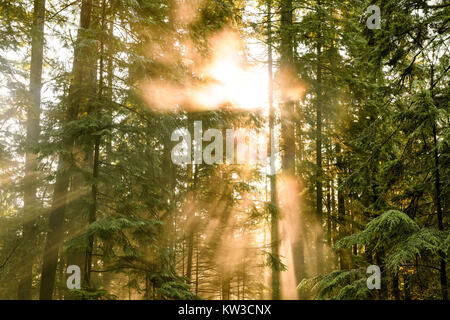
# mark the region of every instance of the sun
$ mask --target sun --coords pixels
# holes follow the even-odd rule
[[[268,107],[268,97],[263,93],[267,92],[268,84],[267,74],[263,70],[248,66],[243,65],[236,57],[216,56],[212,64],[205,69],[205,73],[207,77],[213,80],[213,83],[205,93],[212,95],[212,101],[215,97],[223,103],[229,102],[233,108],[240,109],[263,109]]]
[[[203,81],[188,81],[183,84],[175,83],[156,79],[143,84],[143,96],[152,108],[162,111],[167,110],[175,110],[179,106],[202,110],[213,110],[225,107],[236,110],[261,111],[268,112],[268,73],[263,66],[253,66],[246,62],[241,40],[236,32],[225,30],[211,39],[211,50],[212,54],[209,58],[197,61],[197,66],[191,70],[196,79],[200,78]]]

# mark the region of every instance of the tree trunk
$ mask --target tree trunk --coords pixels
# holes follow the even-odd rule
[[[434,162],[435,166],[434,170],[435,180],[435,200],[437,213],[438,227],[440,231],[444,230],[443,214],[442,210],[441,201],[440,180],[439,163],[439,155],[437,145],[437,127],[436,122],[437,121],[433,120],[433,131],[434,153]],[[439,251],[440,259],[440,274],[441,294],[443,300],[448,300],[447,275],[446,272],[446,253],[442,251]],[[431,66],[431,82],[430,80],[431,94],[432,98],[434,99],[434,66]]]
[[[222,300],[230,300],[231,278],[231,276],[226,273],[226,270],[225,272],[222,276]]]
[[[27,114],[27,143],[35,147],[38,142],[40,131],[40,108],[41,98],[42,76],[44,37],[45,11],[45,0],[34,0],[34,6],[31,51],[30,78],[30,105]],[[36,196],[37,188],[37,170],[38,162],[36,153],[30,150],[28,145],[26,155],[24,185],[25,185],[24,196],[24,213],[23,240],[31,249],[33,246],[34,233],[35,211],[38,206],[38,200]],[[18,299],[23,300],[30,300],[32,297],[32,272],[34,256],[31,254],[25,264],[19,284],[18,293]]]
[[[63,227],[70,175],[69,170],[71,166],[72,158],[71,154],[75,139],[73,135],[64,136],[63,144],[64,152],[59,153],[59,162],[57,171],[52,205],[49,216],[49,230],[47,236],[44,252],[41,281],[40,294],[40,300],[52,300],[55,283],[56,268],[58,259],[58,253],[63,241]],[[86,59],[89,59],[89,47],[79,45],[87,36],[85,32],[89,29],[91,22],[92,0],[82,0],[80,16],[80,28],[78,31],[76,47],[74,51],[73,76],[73,81],[71,84],[69,94],[69,106],[66,113],[66,124],[77,119],[81,102],[86,93],[86,78],[91,71],[85,63]]]
[[[200,294],[199,293],[199,249],[199,237],[197,234],[197,239],[196,244],[197,242],[196,249],[196,272],[195,270],[196,275],[195,292],[196,295]]]
[[[316,89],[316,171],[316,216],[318,225],[318,229],[316,237],[316,245],[317,271],[320,275],[324,271],[323,250],[322,220],[323,212],[323,200],[322,177],[322,99],[322,64],[321,60],[322,56],[322,42],[320,28],[320,24],[317,39],[317,71],[316,78],[317,76]],[[318,1],[319,10],[321,10],[321,2]],[[320,20],[320,11],[319,13],[319,22]]]
[[[303,205],[304,203],[302,193],[303,195],[303,178],[299,172],[296,177],[299,181],[298,186],[298,193],[297,197],[299,202],[298,223],[299,223],[298,230],[293,248],[294,269],[296,282],[298,284],[307,276],[305,260],[305,241],[307,233],[305,223],[305,211]],[[296,111],[295,113],[297,121],[296,126],[297,129],[296,134],[297,146],[296,151],[297,149],[296,157],[297,161],[303,161],[303,155],[302,131],[300,119],[300,113],[299,106],[300,105],[296,104]],[[303,297],[298,296],[299,300]]]
[[[282,163],[283,174],[293,178],[295,174],[295,136],[294,113],[294,103],[289,96],[287,92],[291,83],[293,75],[294,77],[292,33],[290,29],[292,26],[292,0],[282,0],[280,9],[281,13],[281,27],[280,64],[282,99],[282,107],[281,112],[282,124],[282,148],[283,152]]]
[[[89,225],[96,221],[97,209],[98,182],[99,174],[100,147],[101,141],[101,135],[96,135],[94,139],[94,155],[92,169],[93,182],[91,186],[91,204],[89,210],[89,216],[88,221]],[[104,35],[106,32],[106,1],[102,0],[101,10],[100,51],[100,60],[99,73],[100,77],[98,83],[98,94],[97,98],[99,102],[103,101],[104,77],[103,78],[105,55],[104,49],[105,43]],[[90,235],[88,241],[88,247],[86,251],[85,266],[85,275],[84,280],[87,287],[90,287],[92,263],[92,257],[94,249],[94,236]],[[101,115],[101,109],[97,106],[93,113],[98,117]]]
[[[268,144],[269,148],[270,162],[271,167],[274,168],[274,159],[272,156],[273,140],[275,120],[273,101],[273,65],[272,42],[272,0],[268,0],[267,6],[268,34],[268,66],[269,86],[268,90],[269,98],[269,119],[270,141]],[[273,257],[279,257],[278,216],[278,212],[276,200],[276,172],[270,172],[270,204],[271,226],[271,253]],[[280,273],[279,269],[276,265],[272,265],[271,285],[272,287],[272,299],[276,300],[280,299]]]
[[[338,187],[337,191],[338,205],[337,203],[338,209],[338,213],[337,220],[338,218],[339,236],[340,240],[348,234],[344,228],[345,222],[345,199],[341,188],[343,172],[343,163],[341,151],[341,146],[336,143],[337,164],[338,170],[337,176],[338,174]],[[349,249],[339,249],[339,257],[340,269],[342,270],[351,268],[350,262],[350,254]]]
[[[193,256],[194,236],[194,232],[192,228],[189,232],[188,241],[188,248],[187,265],[186,276],[188,284],[191,284],[192,282],[191,278],[192,276],[192,268]]]
[[[399,280],[399,278],[398,269],[396,274],[395,272],[392,276],[392,286],[394,298],[396,300],[400,300]]]
[[[433,132],[434,146],[435,152],[434,150],[435,170],[435,182],[436,202],[438,221],[438,227],[440,231],[444,230],[442,209],[441,204],[440,180],[439,167],[439,157],[437,147],[437,135],[436,124],[433,124]],[[447,275],[446,272],[446,255],[444,251],[440,251],[440,279],[442,299],[444,300],[448,300]]]

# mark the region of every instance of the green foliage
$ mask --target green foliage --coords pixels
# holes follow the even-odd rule
[[[105,290],[82,290],[74,289],[70,292],[75,296],[76,296],[81,300],[115,300],[118,298],[117,297],[111,294],[110,294]]]
[[[421,228],[410,218],[405,213],[395,210],[389,210],[368,223],[362,232],[351,235],[340,240],[337,244],[336,248],[349,248],[356,244],[365,246],[374,252],[386,254],[386,265],[388,269],[397,274],[400,267],[414,262],[416,258],[426,255],[428,257],[439,257],[441,251],[447,252],[448,248],[445,241],[446,235],[448,239],[448,232],[443,232],[436,229],[425,228]]]
[[[357,244],[370,246],[375,251],[385,251],[390,249],[392,245],[406,238],[419,230],[419,226],[403,212],[396,210],[390,210],[369,222],[363,231],[359,233],[351,235],[340,240],[337,245],[337,248],[347,248]]]
[[[274,269],[278,271],[285,271],[287,270],[287,266],[283,263],[283,257],[274,255],[270,252],[266,252],[267,256],[266,265],[272,269]]]
[[[104,240],[112,240],[112,242],[122,245],[129,250],[132,250],[126,233],[134,234],[134,238],[139,240],[146,239],[150,241],[154,240],[155,235],[157,231],[158,226],[162,225],[162,221],[152,221],[124,218],[126,217],[119,218],[107,217],[107,218],[93,222],[88,227],[85,233],[82,233],[66,242],[65,247],[68,252],[86,249],[87,241],[88,238],[94,236]]]
[[[157,294],[167,299],[186,300],[195,300],[199,298],[193,294],[190,290],[190,286],[183,282],[184,281],[167,281],[163,282],[162,286],[157,289]]]
[[[363,300],[372,298],[373,294],[367,287],[366,281],[367,277],[362,269],[353,269],[351,270],[337,270],[325,275],[310,279],[305,279],[296,287],[300,294],[304,294],[304,292],[312,293],[312,298],[321,300],[325,299],[338,300]]]
[[[415,261],[415,259],[424,256],[429,258],[434,256],[439,258],[440,254],[440,251],[447,252],[445,242],[445,233],[435,229],[423,228],[408,237],[404,240],[399,242],[392,248],[391,252],[387,257],[386,263],[389,269],[396,273],[399,267]]]

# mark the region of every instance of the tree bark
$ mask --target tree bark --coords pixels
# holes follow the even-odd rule
[[[34,7],[31,46],[30,83],[30,105],[27,114],[27,143],[35,147],[38,142],[40,131],[40,110],[42,79],[44,36],[45,14],[45,0],[34,0]],[[37,188],[37,170],[38,162],[36,153],[28,149],[26,153],[25,172],[24,182],[25,186],[24,195],[24,212],[23,241],[31,248],[33,245],[35,216],[34,212],[38,206],[38,200],[36,196]],[[33,255],[30,255],[22,273],[22,277],[19,282],[18,295],[18,299],[23,300],[30,300],[32,297],[32,271],[34,259]]]
[[[89,216],[88,221],[89,225],[96,221],[97,209],[98,182],[99,174],[100,148],[102,138],[98,133],[94,139],[94,153],[92,171],[93,182],[91,186],[91,204],[89,210]],[[97,98],[99,102],[103,101],[104,77],[103,78],[105,57],[104,42],[104,35],[106,32],[106,1],[102,0],[101,9],[101,15],[100,57],[99,55],[100,60],[99,73],[100,77],[98,83],[98,94]],[[84,280],[87,287],[90,287],[92,263],[92,259],[94,248],[94,236],[90,235],[88,241],[88,247],[86,251],[85,264],[85,275]],[[98,117],[101,111],[99,106],[97,106],[93,113]]]
[[[298,234],[296,235],[295,242],[293,246],[294,269],[296,282],[298,284],[307,276],[305,260],[305,241],[307,233],[305,223],[306,223],[303,197],[303,178],[298,171],[295,178],[299,180],[298,187],[298,195],[296,195],[299,202],[298,223],[299,223],[298,230]],[[299,105],[297,102],[295,105],[296,108],[295,117],[297,121],[296,125],[296,139],[297,145],[296,150],[296,157],[297,161],[303,161],[303,149],[304,147],[302,139],[302,129],[300,119],[300,114]],[[298,296],[301,300],[303,297]]]
[[[344,228],[345,223],[345,200],[343,192],[341,188],[342,183],[343,169],[343,157],[341,153],[341,147],[339,143],[336,144],[337,163],[338,173],[337,172],[338,180],[338,187],[337,192],[338,204],[337,202],[338,210],[338,214],[337,218],[339,223],[338,224],[339,230],[338,234],[338,238],[341,239],[348,234]],[[341,270],[347,269],[351,268],[351,262],[349,249],[339,249],[339,265]]]
[[[268,144],[269,148],[270,162],[271,167],[274,168],[274,159],[272,156],[272,136],[274,135],[275,115],[273,103],[273,64],[272,41],[272,0],[268,0],[267,5],[267,19],[268,23],[267,27],[268,31],[268,68],[269,86],[268,90],[269,98],[269,121],[270,141]],[[279,257],[278,217],[278,213],[276,197],[276,172],[270,172],[270,205],[271,227],[271,253],[273,257]],[[276,300],[280,299],[280,272],[276,265],[272,265],[271,285],[272,287],[272,299]]]
[[[396,300],[400,300],[399,280],[399,276],[398,272],[392,275],[392,286],[394,298]]]
[[[436,202],[438,221],[438,227],[440,231],[444,230],[443,217],[441,203],[440,181],[439,166],[439,157],[437,147],[437,135],[436,124],[433,124],[433,133],[434,145],[435,153],[434,151],[435,169],[435,182]],[[443,300],[448,300],[448,287],[446,269],[446,259],[445,252],[440,251],[440,274],[441,294]]]
[[[192,279],[192,268],[193,256],[194,236],[194,231],[192,230],[189,231],[188,242],[188,248],[187,265],[186,276],[188,284],[191,284],[192,282],[191,277]]]
[[[70,175],[69,170],[71,166],[72,158],[72,151],[75,139],[74,134],[64,136],[63,145],[64,150],[59,155],[59,162],[57,171],[52,204],[49,217],[49,229],[44,250],[40,292],[40,300],[51,300],[53,296],[59,249],[63,241],[63,227]],[[80,29],[78,30],[77,41],[74,53],[74,59],[72,72],[73,78],[69,92],[69,105],[66,114],[66,123],[69,123],[77,119],[81,102],[85,95],[86,78],[91,72],[85,62],[89,53],[88,47],[79,44],[87,37],[86,33],[90,26],[93,0],[82,0],[80,16]]]
[[[435,200],[437,213],[438,227],[440,231],[444,230],[444,225],[442,208],[441,201],[440,179],[439,164],[439,155],[437,145],[437,127],[436,122],[437,121],[433,120],[433,131],[434,153],[434,165],[435,185]],[[441,294],[443,300],[448,300],[448,295],[446,267],[446,253],[442,251],[439,251],[440,259],[440,274]],[[431,82],[430,80],[431,94],[432,98],[434,99],[434,67],[432,64],[431,69]]]
[[[319,29],[317,37],[317,71],[316,78],[317,76],[316,89],[316,171],[316,214],[317,222],[319,227],[316,236],[316,250],[317,272],[320,274],[324,272],[323,249],[322,219],[323,213],[323,199],[322,176],[322,98],[322,64],[321,60],[322,56],[322,37],[319,24]],[[317,2],[319,10],[321,10],[321,3],[320,0]],[[319,13],[319,22],[320,20],[320,12]]]

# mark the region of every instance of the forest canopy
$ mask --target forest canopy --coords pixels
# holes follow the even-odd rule
[[[449,39],[450,3],[446,0],[45,0],[0,0],[0,299],[41,300],[227,300],[282,299],[447,300],[450,245],[448,214],[450,207],[450,86]]]

